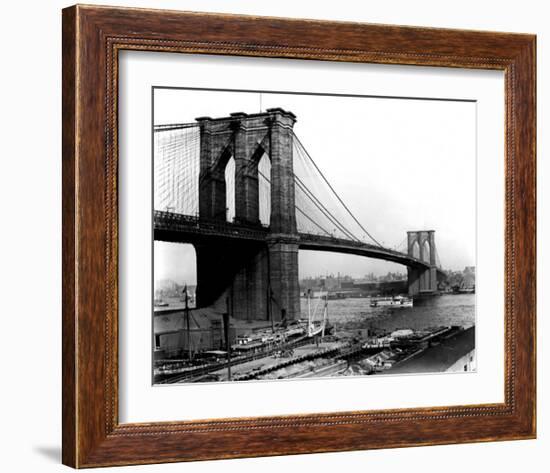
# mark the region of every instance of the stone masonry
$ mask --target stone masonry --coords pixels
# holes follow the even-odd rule
[[[225,169],[231,157],[235,159],[235,223],[260,226],[259,213],[258,164],[265,153],[271,160],[271,212],[268,244],[197,245],[197,301],[200,306],[212,305],[224,300],[229,301],[233,316],[240,319],[257,320],[280,320],[285,314],[287,319],[299,318],[300,308],[298,274],[298,237],[296,227],[293,162],[293,128],[296,118],[292,113],[279,108],[274,108],[258,114],[234,113],[227,117],[213,119],[209,117],[197,118],[200,130],[199,216],[203,220],[226,221],[226,196]]]

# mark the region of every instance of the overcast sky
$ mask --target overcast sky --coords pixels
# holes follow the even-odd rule
[[[406,236],[407,230],[434,229],[438,254],[444,269],[459,269],[475,264],[476,104],[471,102],[443,101],[266,93],[156,89],[154,96],[155,124],[192,122],[199,116],[222,117],[238,111],[253,113],[280,106],[298,116],[294,131],[322,171],[356,217],[379,242],[388,247],[396,247]],[[405,271],[403,266],[356,256],[300,251],[300,277],[339,272],[359,277],[371,271],[378,274],[396,270]],[[191,284],[195,283],[194,251],[187,246],[155,242],[155,280],[167,278]]]

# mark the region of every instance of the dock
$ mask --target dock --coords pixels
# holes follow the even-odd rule
[[[424,349],[419,351],[412,356],[396,364],[391,368],[383,372],[383,374],[429,373],[446,371],[455,364],[462,358],[466,356],[475,349],[475,325],[463,330],[454,332],[447,337],[442,338],[438,344],[430,346]]]

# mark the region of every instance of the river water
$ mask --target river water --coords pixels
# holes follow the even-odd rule
[[[432,297],[414,301],[414,307],[370,307],[370,300],[366,298],[352,298],[328,301],[329,319],[335,329],[335,334],[355,334],[364,337],[368,328],[390,331],[403,328],[408,328],[418,330],[441,326],[457,325],[467,327],[475,324],[475,294],[452,294]],[[307,299],[301,298],[302,317],[307,318]],[[322,317],[320,304],[317,314],[316,319]],[[317,304],[317,300],[311,300],[312,311]]]

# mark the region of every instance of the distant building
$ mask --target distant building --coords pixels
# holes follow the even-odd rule
[[[463,278],[462,287],[466,289],[467,289],[475,287],[475,278],[476,280],[475,266],[466,266],[463,272]]]
[[[453,270],[446,271],[446,279],[441,283],[443,287],[440,289],[455,292],[475,292],[475,284],[476,274],[475,266],[466,266],[463,271],[451,271]]]
[[[162,279],[156,281],[154,286],[155,290],[155,298],[170,297],[177,297],[181,296],[183,292],[186,286],[189,295],[193,295],[197,286],[193,285],[180,284],[170,279]]]
[[[406,279],[401,280],[382,282],[362,282],[364,283],[350,282],[342,283],[342,290],[347,290],[359,293],[365,296],[372,295],[391,295],[404,294],[408,292],[408,284]]]

